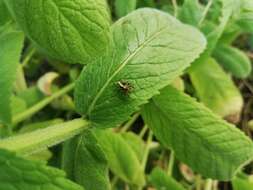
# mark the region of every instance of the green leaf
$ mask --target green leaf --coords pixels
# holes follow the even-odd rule
[[[179,18],[182,22],[187,23],[191,25],[198,26],[198,25],[201,20],[203,16],[204,7],[200,4],[198,0],[185,0],[183,5],[181,9],[180,10],[179,14]]]
[[[241,167],[253,158],[253,145],[250,139],[244,135],[241,131],[234,126],[226,122],[214,114],[202,104],[198,103],[192,98],[177,90],[172,87],[166,87],[161,93],[161,95],[154,97],[149,104],[145,105],[143,111],[143,116],[146,123],[152,130],[158,139],[165,145],[173,149],[178,159],[184,162],[192,168],[192,169],[206,177],[221,180],[230,180]]]
[[[185,190],[180,183],[179,183],[170,176],[167,175],[163,170],[159,168],[154,168],[150,176],[149,175],[149,179],[151,183],[156,189],[161,190]]]
[[[217,21],[208,21],[210,20],[205,21],[201,27],[201,29],[206,36],[207,40],[207,46],[205,50],[201,55],[192,65],[190,69],[190,70],[194,70],[194,68],[202,64],[209,58],[217,44],[225,29],[230,19],[233,14],[234,8],[234,4],[239,0],[225,0],[227,1],[219,0],[215,0],[212,7],[213,7],[215,13],[218,12],[218,16],[215,15],[215,18],[211,18],[215,20],[217,19]]]
[[[217,60],[219,64],[220,64],[229,72],[234,76],[238,78],[244,78],[248,77],[251,72],[252,68],[250,59],[247,56],[244,52],[238,49],[228,45],[219,44],[216,48],[213,54],[214,56]]]
[[[20,26],[31,40],[45,53],[54,58],[71,63],[80,63],[85,64],[89,63],[89,60],[100,56],[105,53],[110,41],[110,19],[105,0],[92,0],[94,1],[86,0],[45,0],[41,1],[27,0],[5,0],[9,8]]]
[[[122,17],[135,10],[136,8],[136,6],[137,0],[116,0],[115,3],[115,10],[116,14],[118,17]]]
[[[12,119],[11,110],[11,97],[13,84],[15,80],[16,72],[18,65],[22,48],[23,46],[24,36],[22,32],[14,31],[12,32],[4,33],[0,33],[0,77],[1,75],[0,82],[1,89],[0,98],[0,123],[9,124],[11,123],[11,117]]]
[[[97,190],[110,190],[110,186],[108,166],[107,160],[104,153],[101,148],[96,138],[91,130],[87,130],[81,135],[71,140],[66,142],[63,147],[63,151],[62,166],[65,171],[66,171],[68,176],[73,180],[84,187],[85,189],[90,190],[88,189]]]
[[[13,95],[11,98],[11,105],[12,115],[15,115],[25,111],[27,108],[26,102],[23,99]]]
[[[238,88],[236,87],[231,78],[228,74],[224,72],[220,65],[213,59],[210,58],[203,64],[198,67],[192,72],[190,73],[190,77],[193,85],[201,102],[202,102],[215,113],[228,120],[235,123],[240,119],[241,112],[243,105],[243,99]]]
[[[124,139],[132,149],[134,151],[138,158],[140,162],[143,160],[144,153],[145,151],[145,144],[143,140],[137,135],[135,133],[129,132],[125,132],[127,133],[122,133],[122,136]]]
[[[83,188],[76,184],[65,178],[64,172],[55,168],[49,167],[44,164],[40,162],[29,161],[17,156],[13,153],[4,150],[0,150],[0,166],[1,170],[0,175],[0,189],[5,190],[21,189],[24,190],[40,189],[42,190],[46,189],[55,190],[82,190]]]
[[[0,0],[0,27],[5,24],[12,19],[11,18],[11,17],[6,6],[4,2],[4,0]]]
[[[241,28],[242,30],[246,32],[251,32],[252,34],[253,30],[253,2],[248,0],[241,0],[241,12],[239,17],[237,23]]]
[[[96,135],[100,145],[104,151],[106,155],[109,165],[110,168],[114,174],[126,182],[132,184],[139,185],[137,186],[141,186],[146,183],[145,182],[145,178],[141,165],[140,161],[138,159],[136,154],[129,144],[128,144],[120,134],[117,134],[109,130],[96,130]]]
[[[114,24],[112,28],[114,35],[115,48],[111,55],[102,58],[87,66],[83,71],[76,85],[75,94],[75,101],[78,112],[91,120],[96,127],[113,127],[127,120],[130,115],[139,109],[138,107],[146,102],[162,88],[169,84],[174,79],[181,74],[186,67],[201,53],[205,46],[205,39],[199,31],[192,27],[181,23],[170,15],[154,9],[144,8],[131,13]],[[130,91],[125,91],[121,89],[119,82],[129,84]]]
[[[233,190],[253,190],[253,183],[252,179],[251,181],[249,177],[243,174],[238,175],[236,178],[235,177],[232,181]]]

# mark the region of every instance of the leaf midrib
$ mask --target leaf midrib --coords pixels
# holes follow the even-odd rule
[[[147,44],[153,40],[161,33],[166,29],[167,29],[168,26],[165,26],[155,33],[151,35],[149,39],[145,40],[133,53],[128,56],[123,60],[122,64],[120,64],[117,70],[113,73],[111,77],[109,77],[105,84],[103,86],[99,91],[93,100],[88,109],[87,114],[90,115],[97,101],[108,86],[112,80],[127,64],[131,59],[139,53],[142,48],[144,48]]]

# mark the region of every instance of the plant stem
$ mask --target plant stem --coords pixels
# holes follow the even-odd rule
[[[204,190],[212,190],[212,186],[213,182],[211,179],[207,179],[205,183],[205,185]]]
[[[54,125],[49,127],[37,130],[32,132],[19,135],[0,140],[0,148],[1,148],[16,152],[23,155],[29,155],[31,154],[55,145],[60,143],[76,135],[81,133],[83,130],[88,128],[89,122],[85,120],[81,119],[76,119],[71,121],[59,124]]]
[[[23,68],[21,64],[19,64],[17,70],[17,72],[15,84],[15,91],[17,92],[21,92],[27,89],[27,85],[24,74]]]
[[[196,190],[201,190],[202,184],[202,179],[200,175],[197,175],[196,178],[195,182],[196,186]]]
[[[73,90],[75,84],[73,82],[62,89],[55,93],[49,97],[46,98],[35,105],[28,109],[22,113],[18,114],[18,115],[13,117],[13,122],[12,120],[13,125],[15,125],[24,120],[32,116],[42,109],[50,103],[55,99],[67,93],[72,90]]]
[[[172,4],[174,9],[174,16],[177,17],[178,15],[178,9],[177,0],[172,0]]]
[[[171,150],[170,157],[168,165],[167,174],[170,176],[172,176],[175,159],[175,156],[173,150]]]
[[[150,145],[152,141],[153,135],[152,131],[150,129],[149,133],[148,138],[147,140],[145,149],[144,154],[142,161],[142,165],[141,165],[144,172],[145,170],[145,169],[147,162],[150,149]]]
[[[139,136],[141,137],[139,138],[143,138],[148,129],[147,125],[145,125],[140,132]]]
[[[28,64],[30,60],[33,56],[35,54],[36,50],[35,48],[31,47],[28,52],[26,56],[22,62],[21,66],[22,64],[22,67],[28,66],[26,65]]]
[[[140,115],[139,111],[138,113],[134,114],[130,120],[121,128],[120,132],[126,132],[132,125]]]
[[[209,0],[209,1],[205,8],[200,21],[199,20],[198,26],[200,27],[203,22],[204,21],[206,17],[208,12],[209,12],[210,7],[212,6],[213,0]]]

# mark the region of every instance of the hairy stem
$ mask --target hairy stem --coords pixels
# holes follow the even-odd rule
[[[49,97],[46,98],[30,108],[25,111],[24,112],[17,115],[13,117],[13,121],[12,122],[14,125],[19,123],[32,116],[42,109],[54,100],[59,97],[67,93],[72,90],[73,90],[74,86],[74,83],[68,85],[67,86],[55,93]]]
[[[59,124],[54,125],[46,128],[41,129],[31,132],[15,136],[10,137],[2,140],[0,140],[0,148],[1,148],[16,152],[23,155],[29,155],[37,152],[60,143],[76,135],[81,133],[83,130],[88,128],[89,124],[89,122],[85,120],[81,119],[76,119],[71,121]]]

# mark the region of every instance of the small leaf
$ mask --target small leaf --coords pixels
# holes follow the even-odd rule
[[[238,175],[236,178],[235,177],[232,181],[233,190],[253,190],[253,183],[252,179],[251,181],[249,177],[244,174],[242,174]]]
[[[219,44],[216,48],[213,54],[214,56],[217,60],[219,64],[220,64],[229,72],[234,76],[238,78],[244,78],[248,77],[251,72],[252,68],[250,59],[247,56],[244,52],[238,49],[228,45]]]
[[[122,136],[124,139],[132,149],[134,151],[138,158],[140,162],[143,160],[144,153],[145,151],[145,144],[143,140],[137,135],[135,133],[129,132],[125,132],[127,133],[122,133]]]
[[[83,71],[76,85],[75,94],[75,101],[78,112],[92,121],[94,126],[102,128],[109,127],[115,127],[119,124],[127,120],[130,115],[139,109],[138,106],[143,104],[160,90],[180,75],[183,71],[203,50],[205,46],[205,38],[199,31],[192,27],[181,23],[173,17],[168,14],[153,9],[145,8],[131,13],[114,24],[112,28],[114,34],[115,48],[111,55],[102,58],[94,63],[87,66]],[[126,83],[131,90],[126,90],[122,89],[122,83]]]
[[[198,67],[192,72],[190,72],[190,76],[192,83],[201,102],[202,102],[215,113],[228,120],[233,123],[237,123],[240,119],[241,112],[243,107],[243,99],[238,88],[236,87],[231,78],[227,73],[225,73],[221,67],[214,59],[210,58],[203,64]]]
[[[96,130],[96,135],[99,142],[99,143],[104,151],[108,160],[109,166],[113,173],[123,180],[128,183],[133,184],[140,186],[141,186],[146,183],[145,182],[145,178],[141,165],[140,161],[138,159],[136,154],[129,144],[128,144],[120,134],[113,133],[112,131],[106,130]]]
[[[185,190],[180,183],[179,183],[170,176],[167,175],[163,170],[159,168],[154,168],[150,176],[149,175],[149,179],[152,185],[158,190]]]
[[[1,33],[0,34],[0,77],[1,75],[0,82],[1,89],[0,98],[0,123],[9,124],[11,123],[11,117],[12,119],[11,110],[11,97],[13,84],[15,80],[16,72],[18,65],[22,48],[23,46],[24,36],[22,32],[14,31],[13,32]]]
[[[115,0],[115,10],[116,14],[119,18],[124,16],[136,9],[136,6],[137,0]]]
[[[203,16],[204,8],[199,2],[198,0],[185,0],[183,5],[181,9],[180,10],[179,14],[179,18],[182,22],[190,24],[195,26],[199,26],[198,25]]]
[[[210,57],[212,53],[223,33],[230,19],[233,14],[235,3],[239,0],[225,0],[227,1],[219,0],[215,0],[213,3],[212,9],[211,10],[215,12],[213,13],[209,12],[211,16],[215,16],[214,20],[212,21],[208,20],[204,22],[202,27],[201,25],[201,29],[205,35],[207,39],[207,46],[205,50],[201,55],[192,65],[190,69],[190,70],[194,70],[195,67],[204,63]],[[218,15],[215,14],[217,13]]]
[[[63,152],[62,167],[64,168],[68,175],[73,180],[84,187],[85,189],[90,190],[88,189],[97,190],[110,190],[109,173],[107,160],[103,151],[98,143],[96,138],[91,130],[86,130],[82,135],[71,140],[66,142],[63,147]]]
[[[88,64],[89,59],[100,56],[105,53],[109,45],[111,33],[110,32],[110,19],[105,0],[45,0],[41,1],[27,0],[4,0],[12,12],[21,28],[22,28],[28,37],[44,52],[52,57],[66,62]]]
[[[64,172],[55,168],[49,167],[40,162],[30,161],[24,159],[20,157],[18,157],[14,154],[10,152],[4,150],[0,150],[0,166],[1,170],[0,175],[0,189],[5,190],[21,189],[24,190],[41,189],[60,190],[58,189],[65,190],[83,190],[80,186],[66,179]]]
[[[253,31],[253,1],[245,0],[241,0],[241,12],[239,17],[237,23],[241,28],[243,31],[252,33]]]
[[[192,168],[192,169],[206,177],[221,180],[230,180],[241,167],[253,158],[253,145],[250,139],[244,135],[241,131],[234,126],[226,122],[214,114],[207,108],[190,97],[172,87],[166,87],[161,93],[161,95],[154,97],[149,104],[145,105],[143,109],[143,116],[146,123],[152,130],[158,139],[165,145],[173,149],[178,159],[184,162]]]

